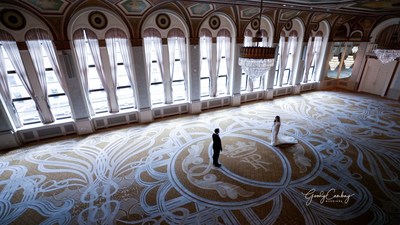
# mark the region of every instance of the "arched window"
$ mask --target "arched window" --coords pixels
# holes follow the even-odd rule
[[[129,40],[124,32],[121,29],[113,28],[108,30],[105,35],[108,55],[109,57],[111,69],[111,84],[110,91],[114,92],[117,96],[118,101],[117,103],[120,109],[125,109],[132,108],[136,107],[135,100],[135,93],[134,88],[135,86],[132,66],[134,65],[131,58],[131,49],[130,45]]]
[[[212,73],[212,59],[213,61],[212,52],[212,36],[211,32],[207,29],[204,28],[200,30],[200,44],[201,64],[200,68],[201,72],[200,79],[200,91],[201,97],[211,96],[210,95],[211,91],[210,84],[210,76]]]
[[[295,31],[291,31],[289,35],[288,41],[286,43],[286,38],[284,32],[281,33],[281,35],[279,43],[279,51],[277,65],[279,65],[278,70],[276,70],[275,78],[274,82],[274,86],[290,85],[293,77],[292,70],[293,72],[293,63],[294,55],[297,45],[297,32]]]
[[[49,104],[51,111],[43,111],[43,116],[47,122],[53,122],[54,120],[53,115],[56,119],[71,118],[71,111],[68,98],[65,93],[67,89],[65,78],[60,69],[53,44],[47,32],[41,29],[31,29],[26,34],[26,41],[38,78],[45,101]]]
[[[74,46],[79,65],[80,73],[83,77],[81,80],[84,88],[87,103],[91,115],[97,113],[108,112],[106,111],[112,112],[110,93],[110,89],[106,82],[105,75],[102,64],[97,36],[94,32],[88,29],[78,29],[73,35]]]
[[[216,94],[229,94],[229,87],[228,80],[229,82],[230,60],[230,52],[231,41],[230,32],[226,29],[221,29],[217,34],[217,57],[216,72],[217,76],[216,83],[217,83]],[[213,95],[213,96],[217,96],[215,94],[215,89]]]
[[[305,67],[302,82],[305,83],[315,81],[317,81],[316,74],[316,65],[318,64],[320,52],[321,52],[322,40],[322,32],[319,31],[316,35],[315,37],[309,37],[308,43],[307,46],[307,50],[305,58]]]
[[[163,59],[162,52],[162,40],[161,35],[155,28],[149,28],[144,31],[144,45],[146,60],[147,70],[148,74],[148,78],[150,82],[150,95],[152,104],[159,104],[165,102],[165,96],[170,95],[165,91],[169,90],[163,84],[165,78],[164,75]]]
[[[169,87],[171,90],[172,94],[170,98],[172,97],[169,102],[187,100],[186,92],[187,94],[187,73],[186,69],[187,65],[186,54],[186,46],[184,32],[177,28],[169,30],[168,37],[168,48],[169,54],[170,74],[170,78]]]
[[[37,76],[32,75],[28,77],[16,43],[10,34],[4,31],[0,31],[0,56],[1,94],[14,124],[17,128],[27,124],[38,123],[52,123],[56,119],[71,118],[71,111],[68,99],[64,91],[66,87],[63,74],[61,73],[53,44],[50,37],[47,32],[41,29],[31,29],[26,34],[26,41],[28,48]],[[32,86],[37,82],[39,86],[35,88]]]
[[[14,124],[17,128],[23,126],[23,124],[38,123],[40,119],[36,104],[35,98],[32,98],[33,94],[33,91],[30,83],[16,42],[11,35],[6,32],[7,31],[0,30],[0,73],[1,77],[0,82],[2,88],[0,89],[3,100],[11,117]]]

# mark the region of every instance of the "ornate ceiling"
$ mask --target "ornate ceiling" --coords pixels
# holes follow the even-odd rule
[[[89,7],[105,8],[112,11],[123,18],[131,28],[133,37],[140,37],[140,27],[144,19],[154,11],[167,9],[175,12],[183,17],[190,26],[191,37],[197,37],[198,28],[204,19],[216,12],[223,13],[231,17],[237,26],[238,36],[243,36],[245,28],[251,20],[259,15],[260,0],[205,0],[187,1],[165,0],[1,0],[0,8],[20,7],[32,12],[53,28],[55,38],[59,41],[65,41],[68,22],[72,15],[82,9]],[[332,28],[331,39],[339,38],[338,33],[345,33],[343,26],[351,30],[360,30],[363,34],[359,41],[366,41],[369,37],[369,32],[379,23],[387,19],[400,16],[400,0],[363,0],[359,1],[339,0],[297,0],[267,1],[263,0],[263,15],[269,17],[278,31],[284,27],[287,22],[294,18],[300,18],[306,25],[306,30],[310,31],[322,20],[327,20]]]

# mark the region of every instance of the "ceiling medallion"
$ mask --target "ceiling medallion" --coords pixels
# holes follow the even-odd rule
[[[96,11],[91,13],[90,13],[88,18],[89,20],[90,25],[96,29],[104,29],[107,25],[107,19],[105,15],[101,12]]]
[[[24,16],[18,11],[13,9],[2,9],[0,13],[0,19],[2,24],[8,28],[14,30],[20,30],[24,28],[26,24],[26,20]]]
[[[257,30],[260,28],[260,19],[259,18],[255,18],[251,21],[251,25],[252,29]]]
[[[157,26],[162,29],[166,29],[170,26],[171,22],[170,18],[167,14],[163,13],[158,15],[157,14],[156,20]]]
[[[219,28],[221,21],[220,23],[220,18],[217,16],[213,16],[211,17],[210,17],[209,21],[209,25],[213,30],[214,28],[214,30]]]
[[[288,31],[292,29],[293,24],[292,21],[288,21],[285,25],[285,29]]]

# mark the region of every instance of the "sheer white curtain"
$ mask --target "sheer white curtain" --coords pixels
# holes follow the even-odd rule
[[[268,47],[268,35],[266,31],[265,30],[261,30],[262,35],[262,39],[261,46],[264,47]]]
[[[0,48],[0,93],[3,97],[4,102],[5,106],[7,109],[15,127],[18,128],[23,126],[23,125],[20,119],[17,111],[13,103],[8,81],[8,76],[5,64],[5,55],[4,57],[3,52]],[[16,41],[11,41],[12,37],[4,31],[0,30],[0,47],[3,45],[10,45],[14,42],[15,47],[17,46],[15,42]]]
[[[294,56],[296,52],[297,46],[297,36],[293,35],[290,35],[289,38],[289,53],[288,60],[290,60],[290,64],[289,66],[291,71],[288,83],[291,84],[292,84],[293,79],[295,78],[295,74],[293,72],[293,68]],[[289,63],[287,62],[286,62],[287,64]],[[297,34],[296,32],[295,34]]]
[[[35,68],[39,77],[39,81],[44,95],[44,100],[47,106],[49,106],[47,91],[47,85],[45,69],[45,65],[44,65],[42,49],[44,50],[47,56],[52,67],[54,73],[61,87],[67,96],[69,95],[66,83],[65,76],[61,70],[60,71],[59,62],[55,50],[55,48],[48,33],[44,30],[40,29],[30,29],[26,34],[26,38],[29,51],[31,56],[34,63]],[[48,115],[45,116],[48,117],[48,122],[55,121],[51,111],[48,111]]]
[[[244,47],[251,47],[253,45],[252,38],[252,32],[248,29],[246,29],[244,35],[244,44],[243,42]]]
[[[223,29],[219,31],[217,35],[217,47],[218,45],[218,38],[220,38],[220,42],[223,42],[220,44],[224,45],[225,51],[226,66],[227,74],[226,91],[225,93],[229,95],[230,93],[230,81],[231,61],[231,40],[230,33],[227,29]],[[219,73],[220,72],[216,73],[219,74]]]
[[[310,69],[314,54],[314,51],[312,47],[313,41],[312,42],[313,37],[309,37],[308,43],[307,46],[307,50],[305,60],[305,67],[302,81],[303,83],[307,83],[308,82],[308,78],[309,70]]]
[[[129,41],[126,36],[125,32],[120,29],[114,28],[108,30],[106,34],[106,43],[111,69],[111,81],[109,84],[109,88],[111,92],[115,97],[114,108],[113,112],[119,111],[119,107],[117,99],[117,84],[118,86],[117,77],[117,71],[118,65],[117,56],[116,54],[118,47],[121,53],[123,63],[131,86],[133,91],[133,96],[135,96],[134,91],[134,80],[132,72],[133,72],[131,68],[132,64],[130,53],[130,48]]]
[[[280,73],[278,81],[278,86],[282,86],[284,75],[285,70],[287,66],[288,61],[291,56],[291,51],[293,48],[294,50],[293,45],[296,45],[297,37],[293,36],[291,36],[290,35],[289,40],[286,44],[285,38],[286,40],[285,36],[281,36],[280,39],[279,43],[280,49],[281,62],[280,65]]]
[[[89,96],[89,92],[88,73],[87,56],[85,34],[83,29],[78,29],[73,35],[74,47],[75,51],[78,61],[80,72],[81,75],[83,76],[81,80],[84,91],[84,95],[87,107],[91,116],[95,115],[95,113],[91,104]]]
[[[185,89],[186,91],[186,61],[185,38],[184,34],[180,29],[176,28],[169,30],[168,37],[168,45],[169,57],[170,73],[170,77],[168,85],[168,88],[170,88],[170,97],[169,95],[167,100],[166,98],[166,103],[172,103],[173,101],[173,93],[172,84],[174,76],[175,62],[175,61],[177,57],[175,53],[175,48],[178,48],[178,52],[181,64],[183,76],[185,81],[184,83]]]
[[[209,70],[210,82],[212,82],[213,77],[217,76],[215,75],[213,75],[212,60],[213,60],[212,53],[212,35],[210,31],[206,29],[203,28],[200,33],[201,48],[204,48],[204,57],[208,58],[207,59],[208,68]],[[212,83],[209,89],[210,97],[215,97],[216,95],[216,87],[215,90],[212,90],[212,85],[213,87]]]
[[[101,57],[99,45],[97,36],[96,35],[93,31],[86,29],[85,31],[87,40],[89,45],[89,48],[91,52],[98,75],[106,93],[109,112],[115,112],[119,111],[111,104],[117,102],[116,96],[112,91],[110,87],[114,86],[113,85],[112,83],[107,83],[106,75],[104,72]]]
[[[248,29],[246,29],[244,35],[244,47],[249,47],[253,46],[253,41],[252,32]],[[253,91],[253,80],[248,76],[246,76],[247,81],[246,84],[246,91]]]
[[[320,55],[322,44],[322,40],[323,40],[322,36],[317,36],[315,37],[314,46],[314,54],[315,62],[314,64],[316,68],[318,64],[318,63],[320,59],[319,57]],[[314,81],[317,81],[317,78],[315,74],[314,77]]]
[[[180,37],[178,38],[177,39],[177,43],[180,54],[180,59],[182,71],[184,79],[185,91],[185,95],[187,95],[188,86],[188,82],[187,67],[186,44],[185,37]]]
[[[28,93],[32,99],[35,103],[37,109],[42,123],[50,123],[54,121],[54,118],[51,113],[47,100],[47,96],[42,90],[43,86],[40,90],[36,91],[32,88],[30,79],[27,74],[17,46],[15,42],[12,39],[4,42],[2,44],[11,62],[22,82]],[[8,38],[3,36],[1,40],[5,40],[4,38]],[[47,88],[46,91],[47,94]]]
[[[151,73],[151,50],[153,46],[155,50],[157,57],[157,61],[162,80],[163,80],[164,94],[164,100],[166,104],[167,102],[166,96],[170,96],[170,89],[164,84],[168,83],[169,78],[169,74],[168,76],[164,73],[162,45],[162,40],[161,35],[156,29],[152,28],[149,28],[144,31],[144,42],[145,46],[146,62],[148,69],[149,74],[148,75],[150,81],[151,76],[150,71]]]
[[[134,72],[132,66],[134,65],[131,56],[132,56],[131,51],[131,47],[130,42],[125,33],[122,29],[113,28],[108,30],[106,34],[106,39],[107,49],[109,54],[111,67],[112,67],[112,72],[116,74],[117,68],[117,64],[116,57],[114,53],[117,46],[119,46],[122,58],[123,63],[133,92],[133,96],[136,97],[135,91]],[[115,84],[117,84],[117,80],[115,80]],[[109,53],[114,50],[112,54]],[[110,45],[110,50],[109,48]]]

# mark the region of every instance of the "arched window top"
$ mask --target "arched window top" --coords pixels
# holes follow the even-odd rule
[[[168,33],[168,37],[180,37],[184,38],[185,37],[184,32],[180,29],[178,28],[175,28],[171,29]]]
[[[108,30],[105,35],[106,38],[116,38],[127,39],[127,37],[126,33],[122,30],[118,28],[112,28]]]
[[[160,38],[162,37],[160,32],[157,29],[153,28],[148,28],[144,31],[143,36],[144,37],[156,37]]]
[[[10,34],[6,31],[0,29],[0,42],[3,41],[15,41],[15,40],[12,36],[11,34]]]
[[[222,30],[218,31],[217,36],[220,37],[230,37],[230,32],[226,29],[220,29]]]
[[[289,37],[298,36],[298,34],[296,30],[292,30],[289,34]]]
[[[212,35],[211,31],[205,28],[202,28],[200,31],[200,37],[212,37]]]
[[[35,29],[30,29],[30,30],[26,32],[25,37],[26,40],[51,40],[51,38],[47,31],[44,30],[39,28],[33,28]]]
[[[315,37],[322,37],[323,35],[322,31],[318,31],[315,35]]]
[[[84,40],[86,36],[86,39],[96,39],[96,40],[98,39],[96,34],[92,30],[88,29],[81,28],[81,29],[76,30],[73,35],[73,39],[75,40],[79,39],[83,39]]]
[[[252,33],[250,29],[246,29],[244,33],[244,36],[248,37],[252,37]]]
[[[266,30],[262,29],[261,32],[262,37],[268,37],[268,34]]]

